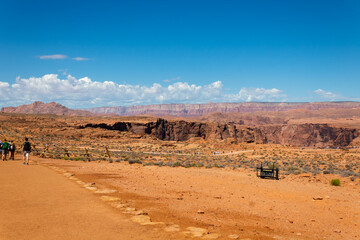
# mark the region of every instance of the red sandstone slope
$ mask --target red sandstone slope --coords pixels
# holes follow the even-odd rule
[[[93,116],[94,114],[87,111],[81,110],[73,110],[66,107],[60,104],[53,102],[48,103],[44,103],[40,101],[37,101],[33,103],[28,105],[21,105],[17,107],[2,107],[0,111],[0,112],[5,113],[13,113],[34,114],[44,114],[63,115],[67,115],[88,116]]]

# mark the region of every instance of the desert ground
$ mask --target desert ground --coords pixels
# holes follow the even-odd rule
[[[17,156],[15,161],[1,162],[0,173],[0,201],[1,205],[0,214],[0,239],[12,240],[47,239],[154,239],[184,239],[179,235],[158,231],[154,231],[149,227],[140,225],[132,221],[126,216],[115,211],[96,196],[88,193],[84,188],[80,188],[76,183],[67,179],[62,175],[57,172],[46,167],[35,161],[31,161],[31,165],[27,166],[22,165],[21,158]]]
[[[185,141],[165,141],[157,139],[150,135],[142,135],[132,132],[122,132],[96,128],[80,128],[89,123],[96,124],[100,123],[111,124],[122,121],[143,123],[155,119],[149,116],[137,117],[86,117],[43,115],[1,114],[1,137],[12,140],[20,147],[24,136],[28,136],[35,147],[32,153],[30,166],[23,166],[19,154],[14,161],[0,162],[0,200],[2,207],[0,234],[7,239],[44,239],[51,234],[56,239],[84,239],[90,236],[94,239],[113,239],[117,237],[124,239],[346,239],[360,239],[360,154],[356,138],[349,147],[297,147],[290,144],[260,144],[235,141],[231,139],[212,139],[190,138]],[[280,180],[263,179],[256,177],[256,169],[260,164],[278,167],[280,171]],[[331,119],[327,122],[323,118],[310,120],[340,126],[343,119]],[[358,118],[346,119],[346,126],[357,127]],[[339,179],[342,185],[336,186],[329,184],[332,179]],[[305,122],[304,118],[291,121]],[[14,225],[22,227],[14,230]]]

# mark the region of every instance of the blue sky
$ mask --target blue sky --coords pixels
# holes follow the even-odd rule
[[[123,105],[169,103],[236,102],[248,101],[360,101],[360,1],[355,0],[341,1],[295,1],[259,1],[255,0],[241,1],[152,1],[32,1],[0,0],[0,106],[25,104],[38,100],[47,102],[54,101],[76,108],[110,105]]]

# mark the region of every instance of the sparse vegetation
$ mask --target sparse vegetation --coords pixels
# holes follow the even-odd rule
[[[336,186],[340,186],[341,184],[340,179],[332,179],[330,182],[331,185]]]
[[[130,164],[141,164],[143,163],[139,160],[141,159],[135,158],[137,159],[129,159],[128,162]]]

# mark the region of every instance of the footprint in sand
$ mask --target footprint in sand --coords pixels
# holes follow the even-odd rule
[[[112,189],[100,189],[96,191],[95,192],[95,193],[102,194],[113,193],[118,192],[116,190]]]
[[[98,189],[96,187],[89,186],[85,187],[85,188],[92,191],[96,191]]]
[[[124,209],[128,207],[128,206],[129,205],[116,202],[112,202],[114,203],[111,203],[111,206],[118,209]]]
[[[99,198],[103,201],[108,202],[112,202],[121,201],[121,199],[119,198],[105,195],[103,196],[102,196]]]
[[[150,217],[147,215],[137,215],[133,217],[132,216],[131,220],[142,225],[163,225],[166,223],[160,222],[152,222]]]
[[[192,235],[194,237],[201,237],[205,235],[209,234],[208,230],[203,228],[191,227],[186,227],[187,231],[183,231],[184,234],[187,235]]]

